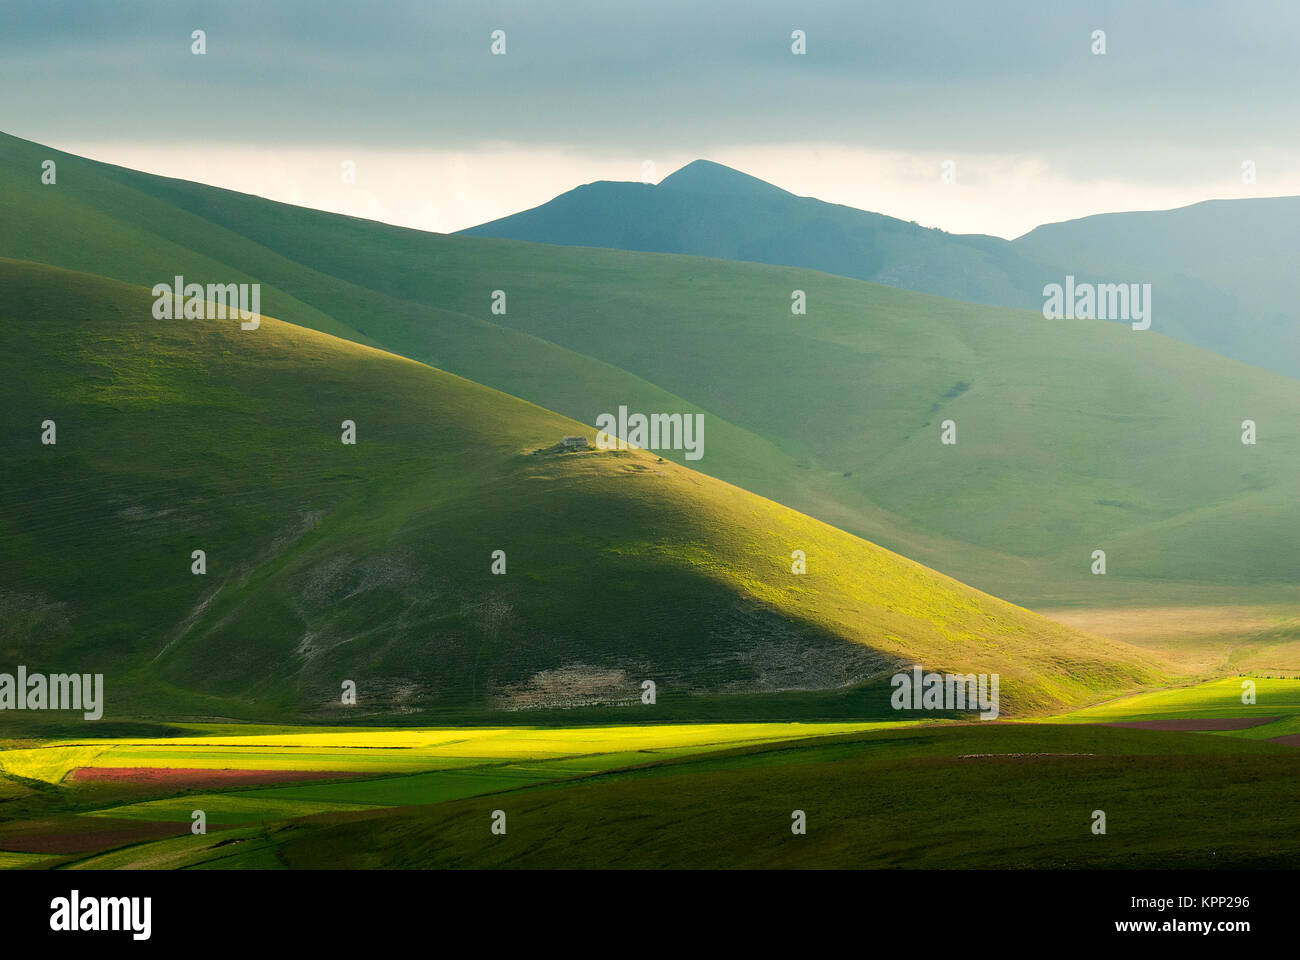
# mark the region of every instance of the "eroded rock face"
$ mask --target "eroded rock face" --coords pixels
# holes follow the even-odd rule
[[[502,710],[557,709],[602,705],[636,704],[641,701],[642,681],[649,680],[677,694],[748,693],[837,689],[855,685],[896,666],[891,659],[870,648],[810,634],[759,604],[739,603],[719,611],[716,617],[700,627],[700,654],[684,658],[661,658],[598,665],[576,660],[535,672],[523,683],[496,685],[488,701],[493,708]]]
[[[490,702],[495,709],[514,710],[561,708],[626,703],[630,704],[639,700],[639,678],[630,676],[625,669],[598,667],[574,662],[558,668],[536,672],[526,683],[499,687]]]

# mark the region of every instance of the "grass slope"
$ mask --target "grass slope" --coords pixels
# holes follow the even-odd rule
[[[1218,718],[1255,719],[1266,717],[1285,718],[1300,715],[1300,679],[1252,676],[1225,678],[1209,682],[1133,695],[1074,711],[1059,719],[1086,723]],[[1269,737],[1277,736],[1290,731],[1269,724],[1250,729]],[[1245,703],[1242,697],[1249,683],[1255,702]]]
[[[641,680],[654,679],[666,704],[694,694],[838,688],[880,682],[900,664],[1001,674],[1004,712],[1078,705],[1161,677],[1159,663],[1141,651],[1061,626],[773,502],[640,451],[537,455],[582,426],[530,404],[411,361],[267,318],[251,333],[234,321],[154,321],[149,291],[45,266],[0,262],[0,349],[6,359],[0,390],[6,470],[0,484],[4,602],[11,614],[2,655],[34,671],[105,672],[110,715],[273,716],[338,708],[341,682],[358,683],[358,714],[490,705],[506,708],[639,701]],[[889,715],[886,687],[859,701],[858,716]],[[45,447],[39,439],[46,418],[58,424],[58,444]],[[206,550],[207,574],[191,574],[191,551]],[[808,554],[807,575],[789,571],[795,548]],[[357,445],[339,442],[344,419],[357,423]],[[507,575],[491,575],[491,553],[506,551]]]
[[[706,411],[706,453],[699,468],[903,553],[992,592],[1032,605],[1112,608],[1136,604],[1297,604],[1299,515],[1291,508],[1291,479],[1300,467],[1300,384],[1149,333],[1135,333],[1113,322],[1047,321],[1034,314],[975,306],[804,270],[686,257],[431,235],[304,209],[89,162],[8,137],[0,139],[0,204],[9,224],[0,253],[80,268],[143,284],[194,270],[201,279],[255,277],[270,285],[266,311],[425,361],[587,422],[622,403],[644,411]],[[59,157],[59,185],[39,184],[40,159]],[[810,296],[807,317],[790,316],[790,294],[798,288]],[[951,417],[959,425],[957,446],[939,444],[940,422]],[[1240,422],[1248,417],[1259,424],[1259,445],[1240,444]],[[1109,553],[1105,578],[1088,572],[1094,549]],[[509,294],[505,316],[490,313],[491,290]],[[1294,644],[1290,628],[1269,643]]]

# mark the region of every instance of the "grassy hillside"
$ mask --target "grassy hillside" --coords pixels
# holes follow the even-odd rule
[[[1039,314],[981,307],[804,270],[706,259],[423,234],[82,161],[12,138],[0,138],[0,202],[8,224],[0,253],[90,270],[144,285],[190,271],[231,280],[254,276],[269,286],[266,311],[432,363],[588,423],[622,403],[646,412],[705,411],[707,452],[695,466],[1018,602],[1052,607],[1182,603],[1296,605],[1300,519],[1290,504],[1300,457],[1300,384],[1162,337],[1102,321],[1046,321]],[[58,186],[39,184],[40,157],[60,156]],[[1242,446],[1239,425],[1248,417],[1259,424],[1259,444]],[[808,316],[791,316],[789,299],[796,288],[808,293]],[[957,445],[939,444],[940,423],[957,422]],[[490,313],[491,291],[508,292],[507,314]],[[1091,575],[1091,554],[1107,551],[1107,576]]]
[[[637,703],[642,679],[654,679],[666,704],[694,694],[869,686],[858,703],[861,715],[891,715],[881,680],[901,664],[1001,674],[1004,712],[1081,704],[1162,677],[1155,660],[1137,650],[1063,627],[770,501],[641,451],[556,453],[559,437],[585,428],[536,406],[408,360],[274,320],[243,332],[236,321],[154,320],[148,290],[24,262],[0,261],[0,390],[6,469],[0,483],[5,663],[107,674],[109,714],[271,716],[324,711],[337,716],[341,681],[358,683],[358,713],[570,705],[602,700]],[[791,574],[791,551],[807,553],[808,574]],[[191,551],[206,550],[207,574],[191,573]],[[339,442],[343,420],[356,422],[357,445]],[[507,574],[490,573],[493,550],[506,551]],[[39,442],[46,419],[57,423],[57,445]]]

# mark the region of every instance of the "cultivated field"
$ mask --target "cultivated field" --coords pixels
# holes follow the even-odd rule
[[[293,728],[190,724],[173,730],[179,736],[17,745],[2,752],[5,821],[0,827],[0,866],[124,868],[535,867],[923,867],[1128,867],[1280,865],[1300,853],[1300,748],[1292,744],[1300,716],[1300,681],[1256,677],[1254,705],[1241,703],[1242,677],[1143,694],[1042,721],[690,724],[547,728]],[[1246,728],[1191,732],[1159,728],[1189,721]],[[809,832],[797,837],[789,828],[793,811],[804,810]],[[506,835],[490,832],[493,812],[507,815]],[[1104,836],[1090,829],[1097,809],[1108,817]],[[204,812],[207,834],[189,831],[196,810]],[[213,779],[262,773],[265,783]]]

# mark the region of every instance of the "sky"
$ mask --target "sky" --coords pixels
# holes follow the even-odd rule
[[[802,2],[396,0],[392,2],[123,0],[0,0],[0,131],[97,159],[323,209],[429,230],[454,231],[537,205],[584,182],[659,179],[697,157],[725,163],[792,191],[962,233],[978,232],[1012,238],[1041,223],[1116,210],[1163,209],[1213,198],[1300,194],[1300,97],[1296,97],[1300,4],[1291,0],[1074,2],[941,0]],[[194,30],[204,30],[206,53],[192,53]],[[493,54],[493,31],[505,31],[505,54]],[[792,52],[795,30],[804,31],[806,53]],[[1095,31],[1105,31],[1105,53],[1096,53]]]

